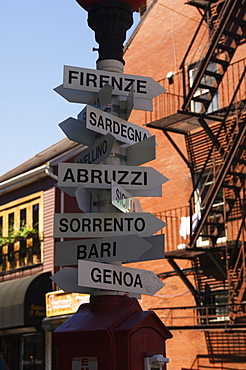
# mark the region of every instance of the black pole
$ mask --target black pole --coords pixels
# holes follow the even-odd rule
[[[97,61],[98,62],[105,59],[118,60],[124,64],[123,55],[123,44],[126,38],[126,31],[133,25],[132,8],[128,3],[120,0],[102,0],[91,5],[88,11],[88,25],[95,33],[95,38],[99,46],[99,57]]]

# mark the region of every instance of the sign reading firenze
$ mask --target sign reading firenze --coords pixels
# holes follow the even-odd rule
[[[65,88],[93,92],[97,92],[106,84],[112,85],[112,94],[124,96],[128,96],[133,86],[134,88],[134,97],[138,98],[151,99],[166,91],[161,85],[151,78],[147,77],[132,75],[118,73],[100,70],[87,69],[78,67],[64,66],[64,72],[63,87]]]

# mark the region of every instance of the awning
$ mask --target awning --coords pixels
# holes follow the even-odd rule
[[[17,279],[0,283],[0,329],[34,326],[34,327],[41,326],[42,319],[46,316],[45,309],[45,294],[51,290],[51,286],[50,273],[42,273],[44,274],[34,275]]]

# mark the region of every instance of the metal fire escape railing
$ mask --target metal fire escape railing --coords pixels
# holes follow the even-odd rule
[[[213,19],[213,28],[206,45],[198,61],[194,66],[195,73],[192,75],[193,81],[188,77],[188,84],[186,79],[187,73],[187,58],[191,55],[187,52],[184,59],[181,64],[181,69],[183,72],[184,103],[182,109],[183,111],[190,110],[191,102],[195,103],[197,102],[201,103],[201,112],[207,111],[217,91],[220,84],[240,41],[243,36],[246,25],[246,0],[226,0],[217,6],[217,12],[216,23]],[[194,37],[188,51],[192,49],[193,43],[195,47],[196,36]],[[202,22],[208,20],[203,15]],[[201,23],[198,28],[201,27]]]
[[[219,239],[223,234],[226,238],[227,227],[231,227],[235,219],[240,219],[241,223],[234,241],[227,246],[226,255],[222,252],[210,256],[221,271],[221,277],[217,277],[221,284],[221,289],[228,289],[229,301],[232,305],[230,317],[233,322],[239,317],[240,305],[246,292],[245,273],[245,212],[246,204],[245,195],[246,135],[246,93],[244,84],[246,68],[244,68],[230,102],[227,108],[218,114],[218,129],[215,133],[208,123],[207,115],[212,111],[211,105],[238,45],[244,34],[246,23],[246,0],[229,0],[218,2],[216,9],[217,13],[213,11],[211,23],[213,26],[208,43],[198,63],[193,66],[193,75],[187,69],[189,54],[195,41],[195,36],[181,66],[183,73],[184,103],[181,111],[191,111],[200,107],[200,115],[197,120],[206,133],[212,144],[204,161],[203,167],[196,179],[193,193],[190,200],[191,220],[193,215],[197,215],[197,221],[190,239],[190,248],[198,247],[198,242],[201,238],[210,240],[210,248],[216,247]],[[214,291],[219,289],[216,283],[216,276],[208,271],[206,276],[197,275],[197,285],[200,291],[204,292],[207,284],[215,284]],[[197,259],[192,262],[194,267],[201,271],[202,260]],[[188,79],[188,84],[185,76],[192,76],[192,81]],[[204,15],[202,21],[207,20]],[[201,22],[198,28],[201,29]]]
[[[220,291],[226,291],[229,298],[231,323],[243,315],[242,302],[245,298],[246,287],[245,278],[245,248],[246,244],[245,215],[246,202],[245,191],[246,171],[246,110],[245,61],[237,61],[239,68],[236,76],[231,64],[231,60],[238,46],[245,37],[246,25],[246,0],[220,0],[211,2],[197,0],[188,2],[200,8],[204,14],[189,48],[181,65],[182,73],[174,76],[175,81],[183,82],[183,92],[174,84],[170,84],[172,91],[168,105],[174,111],[166,119],[162,127],[166,130],[181,132],[184,126],[178,126],[184,116],[177,115],[181,113],[196,117],[210,145],[205,150],[198,170],[193,166],[198,156],[191,144],[187,146],[191,164],[193,168],[193,192],[190,199],[190,250],[196,249],[199,245],[201,238],[209,240],[208,249],[202,257],[192,258],[193,269],[197,271],[195,275],[196,285],[201,295],[200,303],[204,304],[203,300],[211,294],[205,291],[208,285],[213,297]],[[147,122],[157,121],[156,128],[160,124],[160,120],[166,115],[161,95],[154,103],[154,112],[145,118]],[[205,45],[202,55],[190,55],[201,49],[197,46]],[[224,248],[218,248],[222,235],[227,242],[223,244]],[[186,134],[187,144],[192,134],[187,129]],[[216,97],[218,101],[216,110],[213,102]],[[182,94],[184,99],[182,109],[180,103]],[[209,43],[203,42],[206,37]],[[176,109],[177,116],[173,113]]]

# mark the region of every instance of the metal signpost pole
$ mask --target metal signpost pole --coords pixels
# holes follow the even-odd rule
[[[74,242],[64,241],[56,243],[55,258],[56,266],[66,266],[53,276],[52,280],[64,290],[91,294],[90,303],[81,305],[77,313],[55,331],[54,336],[58,351],[58,370],[141,370],[162,369],[167,361],[165,357],[165,340],[172,336],[154,312],[143,312],[136,298],[140,298],[142,294],[153,295],[164,286],[161,280],[151,271],[123,267],[122,263],[155,259],[164,257],[164,235],[151,236],[166,224],[149,213],[143,213],[139,201],[132,196],[161,196],[161,186],[167,179],[152,168],[136,167],[155,158],[155,140],[147,130],[126,121],[132,109],[150,110],[152,106],[152,98],[164,91],[153,79],[139,76],[124,75],[123,44],[127,31],[133,23],[132,13],[143,4],[144,0],[76,0],[88,13],[88,24],[95,32],[95,38],[99,45],[96,71],[75,67],[64,66],[64,84],[54,90],[69,101],[90,104],[78,115],[78,119],[70,118],[60,123],[60,127],[70,139],[90,147],[75,159],[75,163],[60,164],[58,172],[58,187],[69,195],[76,197],[80,209],[86,213],[76,214],[55,214],[54,237],[67,238],[75,238]],[[88,193],[92,199],[91,204],[86,200]],[[143,149],[150,154],[138,155]],[[77,264],[78,268],[65,267]]]

